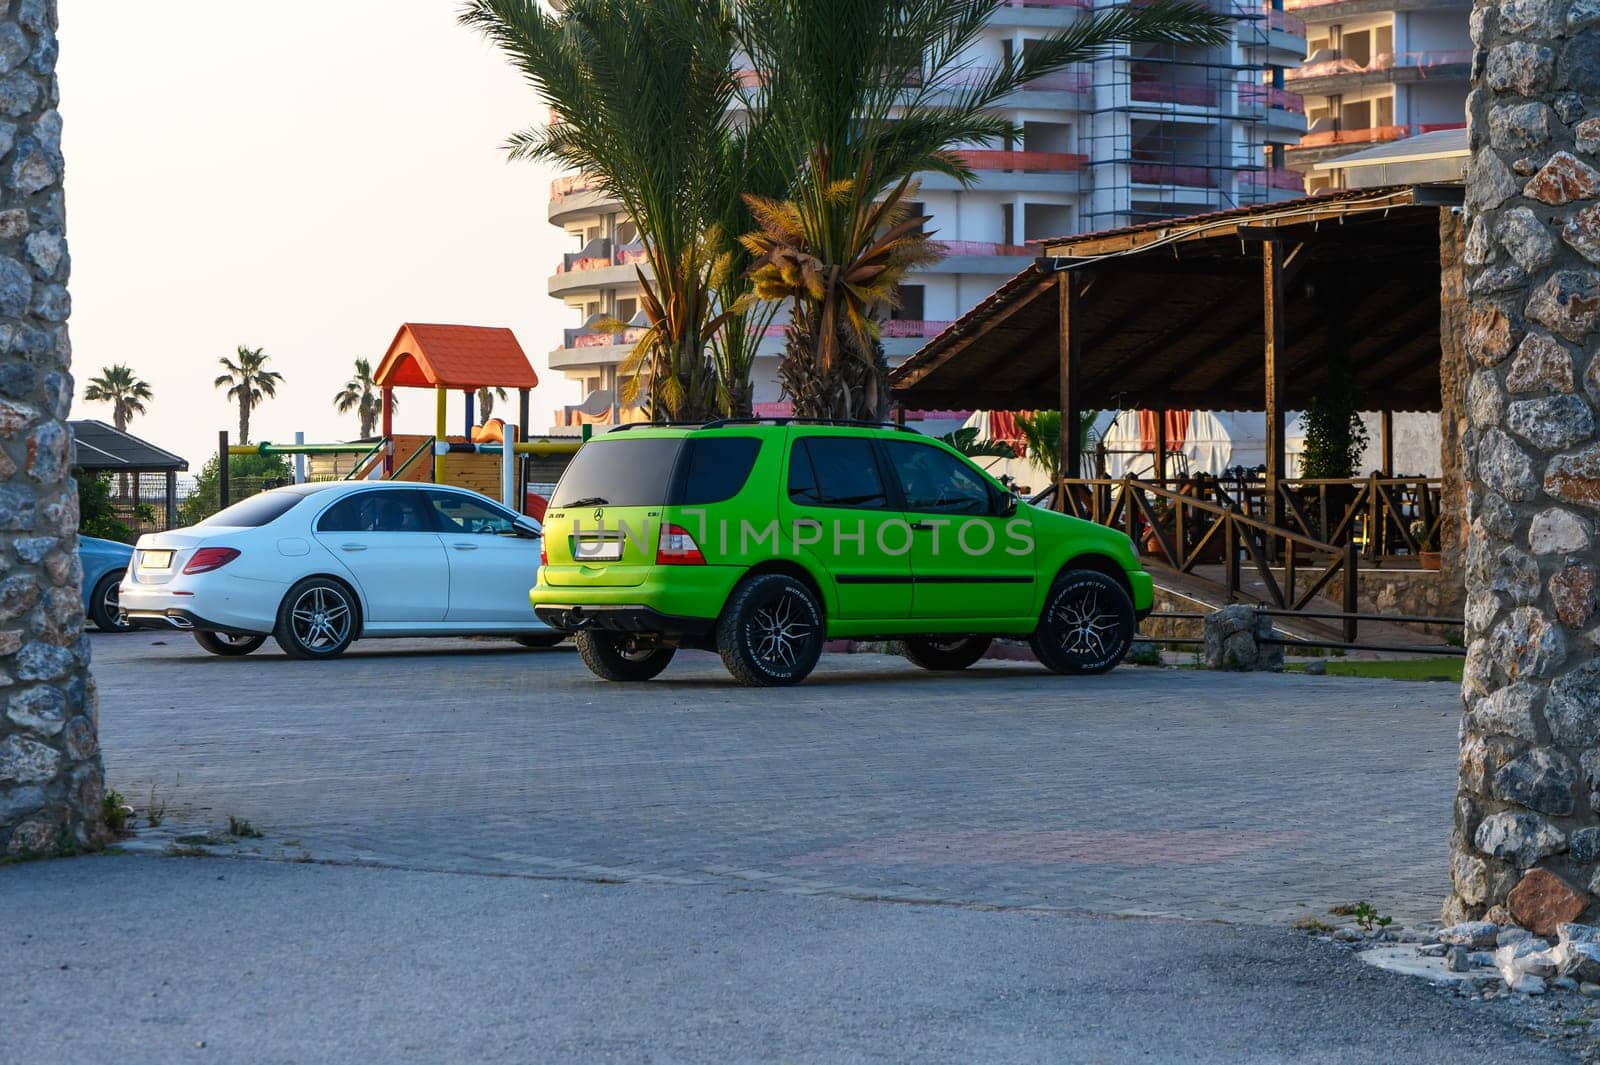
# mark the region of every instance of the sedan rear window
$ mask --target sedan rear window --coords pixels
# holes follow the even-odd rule
[[[626,437],[596,440],[581,447],[566,470],[550,502],[550,508],[594,506],[628,506],[659,505],[666,502],[676,462],[684,441],[682,437]]]
[[[236,503],[206,518],[197,524],[204,526],[216,526],[240,528],[250,528],[264,526],[282,516],[304,499],[307,493],[290,489],[264,492]]]

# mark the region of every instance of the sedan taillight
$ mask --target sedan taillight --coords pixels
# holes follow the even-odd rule
[[[224,547],[204,547],[195,551],[181,571],[184,575],[198,574],[213,571],[227,564],[239,556],[241,552],[236,549]]]

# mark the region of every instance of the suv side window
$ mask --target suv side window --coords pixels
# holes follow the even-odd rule
[[[441,532],[451,534],[507,535],[515,532],[515,524],[512,515],[460,493],[430,490],[426,494]]]
[[[739,436],[707,436],[688,438],[679,461],[677,490],[673,494],[673,502],[679,505],[695,506],[722,502],[735,496],[744,488],[761,449],[760,438]]]
[[[320,517],[316,527],[318,532],[432,532],[432,526],[421,509],[414,491],[372,491],[352,494],[332,506]]]
[[[902,491],[906,511],[984,515],[992,512],[993,502],[989,484],[959,459],[934,446],[901,441],[888,441],[885,446]]]
[[[791,501],[805,505],[882,509],[889,507],[889,501],[878,467],[871,440],[857,437],[819,437],[796,440],[791,451],[788,488]]]

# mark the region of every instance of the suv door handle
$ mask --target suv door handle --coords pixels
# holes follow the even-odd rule
[[[347,552],[362,551],[367,550],[367,545],[358,543],[345,543],[340,545],[340,549]]]
[[[453,549],[460,551],[473,551],[478,549],[478,545],[470,543],[464,543],[458,542],[451,545]]]

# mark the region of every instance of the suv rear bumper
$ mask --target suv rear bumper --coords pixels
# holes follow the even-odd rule
[[[650,607],[636,604],[597,604],[565,606],[535,606],[535,614],[542,622],[559,631],[573,633],[586,629],[598,629],[607,631],[651,633],[674,637],[699,637],[709,634],[715,625],[715,619],[683,616],[667,614]]]

